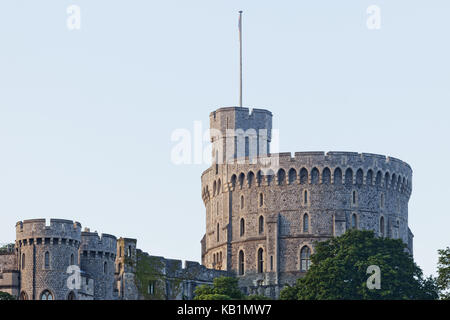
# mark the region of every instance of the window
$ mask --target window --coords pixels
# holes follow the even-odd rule
[[[25,253],[23,253],[22,256],[22,264],[21,262],[22,266],[22,270],[26,269],[25,268]]]
[[[261,247],[258,251],[258,260],[257,258],[258,263],[257,267],[258,273],[263,273],[264,271],[264,251]]]
[[[304,246],[301,250],[300,255],[300,271],[304,272],[308,271],[308,270],[310,266],[310,258],[311,252],[309,247],[308,246]]]
[[[352,230],[353,229],[357,229],[357,216],[356,214],[352,214],[351,223]]]
[[[356,191],[353,191],[352,194],[352,204],[353,204],[355,205],[357,201],[357,195]]]
[[[244,197],[242,194],[241,199],[241,203],[240,206],[242,210],[244,207]]]
[[[128,248],[128,257],[131,257],[132,253],[132,249],[131,244]]]
[[[76,300],[76,297],[73,291],[71,291],[68,296],[67,300]]]
[[[264,231],[264,218],[265,217],[261,216],[259,218],[259,234],[262,234]]]
[[[40,300],[54,300],[53,296],[51,292],[47,290],[44,290],[41,295]]]
[[[19,298],[21,300],[28,300],[28,294],[27,296],[26,292],[22,291]]]
[[[259,206],[262,207],[264,203],[264,197],[262,193],[260,193],[259,196]]]
[[[243,236],[245,233],[245,220],[242,218],[241,217],[240,224],[240,236]]]
[[[303,198],[303,202],[306,206],[308,203],[308,191],[306,190],[304,190]]]
[[[245,265],[244,267],[244,253],[241,249],[241,251],[239,251],[239,265],[238,267],[239,275],[244,275],[245,270],[244,269]]]
[[[273,256],[270,256],[270,268],[272,272],[273,270]]]
[[[45,269],[49,269],[50,267],[50,257],[49,252],[45,252],[44,257],[44,265]]]
[[[150,281],[148,285],[148,294],[150,295],[154,295],[155,287],[155,281]]]
[[[384,208],[384,201],[385,203],[384,199],[384,195],[382,192],[381,196],[380,203],[381,208]]]
[[[385,232],[384,217],[381,217],[380,220],[380,230],[381,236],[383,236],[384,238]]]
[[[219,237],[220,239],[219,235],[220,237],[219,232],[219,224],[217,224],[217,242],[219,242]]]
[[[119,257],[122,257],[122,247],[119,247]]]
[[[307,213],[305,213],[303,217],[303,232],[305,233],[309,232],[309,218]]]
[[[75,263],[75,261],[74,254],[71,254],[70,261],[70,265],[74,265]]]
[[[103,271],[105,275],[107,272],[107,262],[104,262],[104,264]]]

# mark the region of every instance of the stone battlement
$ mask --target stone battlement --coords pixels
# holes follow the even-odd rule
[[[46,219],[32,219],[28,220],[20,221],[16,223],[16,240],[31,238],[68,238],[80,241],[81,229],[81,224],[75,221],[60,219],[50,219],[50,223],[48,226],[46,223]]]
[[[82,231],[81,234],[81,250],[85,251],[89,251],[108,252],[114,254],[116,253],[116,249],[117,239],[115,236],[108,234],[104,233],[100,235],[96,232],[92,232]]]

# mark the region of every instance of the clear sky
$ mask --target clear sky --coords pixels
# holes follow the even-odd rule
[[[227,1],[49,0],[1,0],[0,9],[0,243],[11,242],[15,237],[15,223],[22,219],[50,217],[74,219],[93,230],[138,239],[138,246],[151,254],[200,261],[200,242],[205,230],[205,211],[201,197],[200,176],[208,164],[175,165],[171,160],[172,132],[184,128],[193,132],[194,121],[201,121],[205,131],[209,124],[208,114],[214,109],[238,104],[238,10],[244,10],[244,106],[270,109],[274,115],[274,128],[280,130],[280,151],[352,151],[385,154],[404,160],[413,167],[413,188],[409,209],[409,225],[414,234],[415,259],[428,275],[436,272],[437,249],[450,245],[450,217],[448,206],[450,195],[449,143],[450,87],[449,0],[347,1]],[[368,30],[366,8],[376,4],[381,10],[381,29]],[[67,7],[77,5],[81,10],[81,29],[70,31],[67,26]]]

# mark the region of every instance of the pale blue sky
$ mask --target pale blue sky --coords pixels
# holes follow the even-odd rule
[[[170,162],[171,133],[178,128],[193,130],[193,122],[200,119],[207,128],[209,112],[219,107],[236,105],[238,100],[238,61],[237,10],[244,10],[244,106],[270,109],[274,115],[274,128],[280,129],[281,151],[352,151],[377,153],[394,156],[408,162],[413,168],[413,189],[409,210],[409,223],[414,235],[415,259],[428,275],[436,271],[437,249],[450,245],[448,202],[450,195],[449,145],[450,87],[449,2],[445,0],[398,1],[234,1],[40,0],[2,0],[0,6],[0,242],[14,241],[16,220],[40,217],[76,219],[93,230],[138,239],[138,246],[152,254],[181,259],[200,260],[200,242],[205,230],[205,210],[201,199],[200,176],[206,165],[175,165]],[[81,31],[69,31],[66,26],[66,8],[73,3],[81,7]],[[373,3],[381,8],[381,30],[369,30],[366,26],[366,8]]]

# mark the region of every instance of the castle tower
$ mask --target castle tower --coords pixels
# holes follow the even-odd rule
[[[201,242],[202,254],[202,264],[207,267],[231,272],[237,275],[241,287],[251,294],[263,294],[276,298],[285,284],[294,284],[297,278],[304,276],[310,265],[310,257],[314,252],[316,243],[341,235],[350,229],[373,230],[377,236],[402,239],[412,255],[413,235],[408,226],[408,203],[412,189],[412,169],[407,163],[392,157],[367,153],[345,152],[296,152],[293,157],[290,153],[269,153],[269,147],[272,114],[266,110],[254,109],[250,114],[247,108],[221,108],[210,114],[213,165],[203,172],[201,191],[206,210],[206,232]],[[249,135],[244,132],[249,129],[267,129],[267,136],[256,134],[258,149],[252,151]],[[266,159],[271,161],[271,165],[268,171]],[[228,150],[221,155],[220,150]]]
[[[119,298],[125,300],[134,300],[138,299],[138,290],[136,286],[135,279],[137,256],[136,257],[137,251],[136,252],[137,239],[124,238],[120,237],[117,242],[116,271],[116,284]]]
[[[80,223],[68,220],[54,219],[50,219],[50,225],[46,225],[46,219],[36,219],[16,222],[16,241],[15,245],[17,257],[18,269],[20,272],[20,294],[19,298],[25,300],[57,300],[76,299],[77,291],[70,289],[67,283],[68,275],[67,270],[70,265],[79,266],[78,253],[81,237],[81,227]]]
[[[270,147],[272,124],[272,112],[261,109],[253,109],[250,113],[248,108],[235,107],[219,108],[210,114],[210,125],[213,163],[223,163],[238,158],[248,157],[253,158],[262,155],[270,153]]]
[[[116,298],[114,295],[115,289],[115,263],[117,247],[117,240],[115,236],[107,234],[102,234],[100,238],[97,232],[90,232],[89,229],[85,229],[81,234],[80,259],[80,265],[82,270],[87,273],[94,281],[94,300],[112,300]]]

